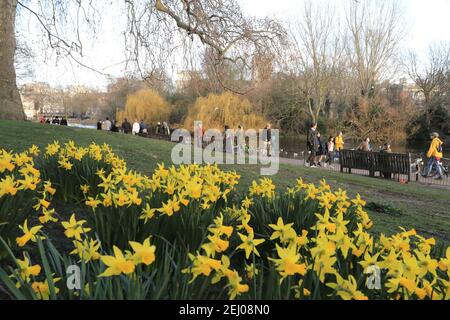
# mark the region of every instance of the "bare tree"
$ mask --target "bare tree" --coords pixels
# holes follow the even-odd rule
[[[427,61],[421,61],[415,52],[410,50],[407,55],[405,65],[407,73],[424,95],[426,106],[429,106],[431,100],[435,95],[445,92],[444,87],[447,82],[447,77],[450,72],[450,42],[448,43],[442,43],[434,44],[429,47]]]
[[[221,72],[223,65],[233,64],[240,73],[241,83],[251,83],[256,56],[272,56],[279,50],[283,43],[285,32],[281,25],[273,19],[257,19],[245,16],[235,0],[125,0],[124,6],[120,8],[127,11],[128,24],[124,33],[127,50],[127,65],[136,68],[139,75],[146,79],[159,81],[157,77],[160,70],[167,70],[169,59],[178,53],[185,57],[186,64],[192,64],[201,61],[200,48],[211,48],[214,54],[209,56],[213,58],[217,78],[223,86],[236,92],[248,90],[248,88],[234,88],[227,85]],[[16,76],[14,68],[15,40],[15,22],[16,12],[20,9],[28,12],[39,22],[49,47],[60,55],[92,71],[104,74],[93,66],[84,63],[82,58],[84,50],[81,30],[86,29],[86,24],[95,33],[96,22],[100,15],[97,8],[98,4],[91,0],[47,0],[43,1],[23,0],[0,0],[0,84],[0,118],[24,118],[20,98],[16,84]]]
[[[245,16],[235,0],[155,0],[142,2],[138,0],[128,0],[129,25],[127,35],[127,40],[130,45],[129,57],[140,73],[143,65],[161,68],[174,51],[179,50],[185,58],[185,63],[195,70],[195,65],[204,63],[203,56],[208,59],[208,65],[212,66],[216,78],[222,87],[238,93],[245,93],[249,88],[256,69],[262,56],[275,58],[279,53],[285,42],[286,33],[283,27],[275,20],[267,18],[259,19]],[[229,76],[230,65],[239,72],[231,83],[227,81]],[[204,56],[198,52],[199,43],[201,48],[209,48],[208,53]],[[236,88],[234,80],[239,80],[240,85]],[[249,83],[247,87],[241,88],[243,82]]]
[[[295,22],[292,29],[291,37],[293,45],[293,53],[288,60],[288,68],[292,68],[293,72],[299,77],[298,86],[303,95],[307,105],[307,109],[312,121],[317,122],[319,116],[323,111],[326,104],[330,102],[331,86],[333,79],[337,74],[339,64],[343,57],[344,50],[343,45],[341,40],[340,27],[333,15],[333,11],[331,5],[323,6],[313,5],[312,1],[306,1],[304,8],[304,12],[299,21]]]
[[[27,12],[36,19],[42,30],[42,34],[49,48],[55,51],[58,56],[69,57],[72,61],[92,70],[96,70],[84,64],[80,58],[83,54],[83,48],[80,33],[80,25],[94,25],[95,22],[91,15],[95,12],[91,1],[75,0],[64,1],[54,0],[42,1],[20,0],[0,0],[0,7],[0,118],[11,119],[21,119],[25,117],[20,96],[16,82],[15,55],[24,56],[26,45],[24,41],[20,41],[21,46],[17,48],[16,18],[20,13]],[[67,29],[70,24],[72,36],[67,38]],[[75,18],[68,20],[72,13],[75,13]]]
[[[375,88],[375,84],[384,78],[389,78],[393,69],[390,63],[395,57],[401,43],[406,33],[405,25],[402,20],[402,11],[398,0],[387,1],[383,0],[362,0],[358,1],[349,1],[346,10],[346,22],[348,29],[348,56],[358,80],[362,96],[368,97]]]

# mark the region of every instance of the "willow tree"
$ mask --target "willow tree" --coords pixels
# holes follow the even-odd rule
[[[249,100],[241,96],[228,91],[220,94],[210,94],[206,97],[199,97],[193,105],[189,108],[189,112],[184,124],[185,128],[189,128],[193,130],[195,121],[201,121],[204,128],[211,129],[216,129],[220,130],[227,126],[232,129],[237,129],[239,125],[240,125],[247,129],[251,128],[255,129],[262,128],[266,125],[267,121],[262,116],[258,115]]]
[[[127,0],[119,3],[97,2],[90,0],[0,0],[0,118],[19,119],[24,117],[16,80],[14,65],[15,43],[15,19],[19,9],[29,12],[30,19],[37,21],[50,50],[55,50],[57,54],[93,71],[102,73],[97,68],[83,63],[84,47],[81,39],[86,37],[86,30],[96,32],[95,24],[101,16],[100,11],[110,10],[111,6],[117,5],[127,17],[127,24],[123,26],[126,45],[127,66],[145,79],[155,79],[155,70],[166,70],[173,55],[184,56],[186,69],[193,66],[199,58],[199,48],[210,48],[214,54],[209,55],[215,71],[215,75],[222,86],[238,92],[246,89],[231,87],[221,73],[224,65],[233,64],[240,73],[240,82],[250,86],[259,60],[254,57],[275,57],[284,43],[285,31],[278,22],[270,18],[258,19],[245,16],[235,0]],[[98,9],[103,6],[105,10]]]

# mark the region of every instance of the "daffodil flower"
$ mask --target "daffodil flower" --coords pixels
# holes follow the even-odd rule
[[[129,275],[129,274],[133,273],[135,269],[135,265],[133,261],[127,260],[124,256],[122,252],[118,247],[113,246],[114,256],[101,256],[101,261],[108,267],[103,273],[98,276],[101,277],[106,277],[117,276],[123,274]]]
[[[249,259],[251,253],[253,252],[256,256],[260,255],[256,247],[257,246],[265,241],[264,239],[254,239],[254,233],[252,233],[247,236],[243,234],[239,233],[238,234],[242,242],[236,249],[241,249],[245,251],[246,260],[247,259]]]
[[[30,229],[29,229],[27,224],[27,220],[26,219],[23,225],[24,226],[19,226],[20,230],[24,233],[23,236],[16,238],[16,243],[17,243],[19,247],[24,247],[31,239],[32,243],[37,241],[36,236],[37,233],[41,230],[43,226],[35,226]],[[43,237],[40,238],[44,239]]]

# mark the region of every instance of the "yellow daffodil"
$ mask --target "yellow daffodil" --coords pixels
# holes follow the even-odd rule
[[[18,190],[18,185],[17,181],[15,181],[14,177],[10,176],[7,176],[1,180],[0,183],[0,197],[1,197],[6,194],[8,194],[12,196],[15,196]]]
[[[19,259],[16,260],[19,266],[19,271],[20,277],[23,281],[28,282],[29,282],[31,277],[35,277],[39,275],[41,271],[41,267],[38,265],[31,265],[29,258],[24,254],[24,258],[23,260]]]
[[[193,263],[193,267],[182,270],[183,273],[192,273],[193,277],[190,282],[192,282],[200,275],[209,276],[213,270],[219,270],[221,267],[221,261],[217,260],[198,254],[195,256],[189,253],[189,258]]]
[[[81,260],[86,263],[92,260],[99,260],[101,256],[99,252],[100,247],[100,243],[98,240],[90,239],[85,239],[82,241],[74,240],[73,242],[75,249],[69,253],[72,255],[78,255]]]
[[[229,285],[229,298],[230,300],[234,300],[237,296],[243,293],[245,293],[249,291],[249,287],[247,284],[243,284],[241,283],[242,279],[239,275],[237,271],[233,271],[228,277]]]
[[[155,214],[156,210],[156,209],[151,208],[149,203],[147,203],[145,208],[143,209],[142,214],[139,218],[142,220],[144,220],[144,224],[145,223],[149,222],[147,221],[153,218]]]
[[[81,185],[80,188],[83,193],[84,194],[85,194],[89,193],[90,187],[89,185]]]
[[[20,230],[24,233],[23,236],[16,238],[16,242],[19,247],[23,247],[24,246],[31,240],[32,242],[36,242],[37,241],[36,236],[37,233],[41,230],[43,226],[35,226],[30,229],[28,229],[27,221],[26,219],[23,225],[24,226],[19,226]],[[44,236],[40,238],[44,239]]]
[[[335,290],[336,294],[344,300],[368,300],[368,297],[363,294],[362,292],[357,290],[357,283],[354,277],[350,275],[348,280],[343,279],[339,274],[336,274],[336,283],[330,283],[326,285]]]
[[[86,233],[90,231],[91,229],[83,226],[86,222],[85,220],[81,220],[77,221],[74,213],[70,218],[69,222],[64,221],[61,223],[65,230],[64,234],[65,234],[67,238],[74,238],[77,240],[81,240],[81,235]]]
[[[101,256],[101,261],[108,267],[103,273],[98,276],[101,277],[106,277],[117,276],[123,274],[129,275],[134,272],[135,268],[135,264],[131,260],[127,260],[124,256],[122,252],[117,246],[113,246],[114,256]]]
[[[239,233],[238,234],[242,242],[236,249],[241,249],[245,251],[246,260],[247,259],[249,259],[251,253],[253,253],[257,256],[259,256],[260,255],[256,247],[257,246],[265,241],[264,239],[254,239],[254,234],[252,233],[247,236],[243,234]]]
[[[43,224],[50,222],[57,222],[58,220],[54,215],[56,214],[55,209],[47,210],[49,209],[43,208],[42,209],[42,214],[39,218],[40,223]]]
[[[280,280],[280,284],[287,276],[291,276],[297,274],[304,276],[307,270],[307,267],[305,263],[300,263],[300,255],[297,251],[297,245],[292,245],[286,248],[282,248],[276,244],[276,249],[279,259],[268,258],[275,263],[276,269],[282,277]]]
[[[136,264],[142,263],[148,266],[148,265],[152,264],[155,260],[155,252],[156,248],[155,246],[150,244],[150,238],[146,238],[142,244],[132,241],[128,242],[134,251],[133,260],[134,260]]]
[[[43,282],[33,282],[31,286],[38,299],[43,300],[49,300],[50,296],[50,288],[48,283],[48,279]],[[55,293],[55,294],[59,294],[59,290],[56,286],[54,287]],[[61,278],[55,278],[54,280],[53,278],[53,283],[57,283],[60,279]]]
[[[356,198],[350,201],[354,204],[354,205],[364,207],[366,205],[366,201],[362,200],[360,195],[359,192],[356,196]]]
[[[6,170],[10,172],[11,172],[14,170],[15,166],[12,161],[13,161],[13,157],[12,154],[7,152],[3,150],[2,154],[1,152],[0,155],[0,173],[4,173]]]
[[[92,197],[88,197],[88,200],[85,201],[85,204],[90,207],[94,210],[102,203],[102,201]]]
[[[56,189],[52,187],[52,183],[50,181],[46,181],[44,184],[44,191],[50,194],[50,195],[54,195],[56,193]]]
[[[279,217],[276,225],[274,224],[269,224],[269,227],[273,229],[274,231],[269,239],[272,240],[280,239],[281,244],[282,243],[288,243],[295,240],[297,236],[296,231],[292,228],[293,224],[294,223],[287,224],[285,225],[282,218],[280,217]]]

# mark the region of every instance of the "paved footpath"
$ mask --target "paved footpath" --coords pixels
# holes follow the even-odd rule
[[[450,178],[445,175],[443,180],[436,180],[433,178],[423,178],[420,174],[416,182],[416,173],[411,173],[411,181],[415,183],[419,183],[423,185],[436,186],[444,187],[446,188],[450,188]],[[283,164],[302,166],[305,166],[305,160],[301,159],[283,158],[280,157],[280,163]],[[318,167],[313,170],[324,170],[336,172],[340,173],[340,163],[335,163],[330,166],[324,167]],[[368,170],[362,170],[352,169],[352,174],[368,176]],[[406,182],[407,176],[400,176],[402,182]]]

